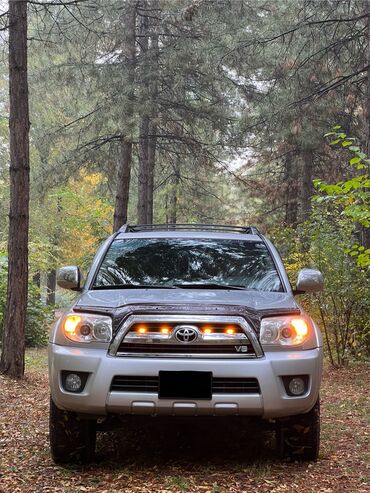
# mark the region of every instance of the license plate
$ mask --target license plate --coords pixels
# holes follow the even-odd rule
[[[212,372],[182,371],[159,371],[159,398],[164,399],[212,399]]]

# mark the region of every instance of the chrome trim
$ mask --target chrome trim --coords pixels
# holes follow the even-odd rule
[[[171,314],[166,315],[162,314],[160,315],[130,315],[121,326],[118,331],[108,350],[108,355],[113,356],[148,357],[193,358],[214,358],[218,359],[223,358],[254,358],[263,356],[263,352],[256,335],[254,331],[243,317],[234,316],[230,317],[226,316],[198,315],[185,315],[181,314],[177,315]],[[231,323],[239,325],[245,331],[246,337],[253,347],[255,354],[252,355],[243,353],[233,354],[185,354],[161,353],[157,354],[153,353],[123,353],[118,351],[120,345],[132,325],[139,322],[144,323],[148,322],[157,323],[165,322],[184,323]],[[234,344],[237,342],[234,336],[240,338],[240,334],[236,334],[226,336],[233,340],[229,344]],[[204,335],[204,337],[213,337],[217,335]],[[225,345],[225,337],[221,343]],[[168,338],[164,342],[170,342]],[[214,344],[214,341],[208,344]],[[245,343],[244,339],[241,343]],[[184,344],[184,351],[186,346]]]
[[[163,343],[177,345],[184,344],[184,347],[191,347],[191,344],[188,344],[177,341],[171,333],[167,334],[162,334],[154,332],[148,332],[144,334],[134,333],[128,333],[124,338],[124,343],[133,344],[142,344]],[[206,345],[219,345],[217,344],[227,345],[241,344],[250,343],[250,342],[245,333],[229,334],[202,334],[200,333],[196,342]]]
[[[169,358],[196,359],[194,358],[203,359],[255,359],[262,356],[257,356],[254,354],[243,353],[231,354],[221,354],[213,353],[215,354],[203,353],[190,354],[184,353],[185,354],[169,353],[137,353],[117,352],[115,356],[120,357],[130,357],[134,358],[138,357],[157,358]]]

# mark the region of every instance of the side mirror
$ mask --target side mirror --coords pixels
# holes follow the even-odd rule
[[[305,293],[310,292],[310,293],[322,291],[324,286],[324,282],[323,277],[320,271],[315,269],[304,268],[299,271],[297,281],[297,285],[295,291],[294,289],[294,294],[301,294]]]
[[[66,266],[59,269],[57,275],[57,285],[63,288],[75,291],[80,291],[81,276],[79,268],[76,266]]]

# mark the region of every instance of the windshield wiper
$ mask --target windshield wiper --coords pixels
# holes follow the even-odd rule
[[[237,285],[230,285],[218,283],[187,283],[179,284],[181,283],[177,283],[172,286],[179,288],[187,289],[185,288],[194,289],[212,289],[233,290],[245,290],[249,288],[247,288],[243,286]]]
[[[121,284],[94,286],[91,288],[94,290],[99,290],[120,289],[175,289],[175,286],[159,285],[143,285],[128,283],[124,283],[126,284]]]

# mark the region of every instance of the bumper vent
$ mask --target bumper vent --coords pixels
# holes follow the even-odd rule
[[[251,394],[260,393],[260,390],[258,380],[255,378],[213,378],[212,388],[212,392],[218,394]]]
[[[149,393],[158,393],[159,389],[159,377],[155,376],[124,376],[118,375],[113,378],[110,389],[111,391],[118,392]],[[258,381],[256,378],[234,378],[214,377],[212,380],[212,394],[260,394],[260,389]]]

